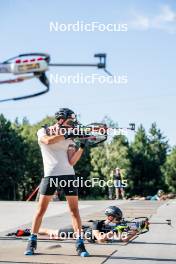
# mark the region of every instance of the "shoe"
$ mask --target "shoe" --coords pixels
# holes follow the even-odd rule
[[[76,250],[78,255],[82,257],[88,257],[89,255],[89,254],[86,250],[83,242],[78,242],[76,245]]]
[[[28,240],[27,248],[25,252],[23,253],[26,255],[34,255],[34,250],[38,249],[37,248],[37,235],[31,235]]]

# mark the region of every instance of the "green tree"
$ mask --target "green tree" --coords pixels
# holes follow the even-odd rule
[[[89,179],[91,169],[90,156],[90,148],[85,148],[84,152],[81,158],[77,164],[75,166],[75,172],[78,177],[83,180],[84,183],[87,179]],[[79,188],[79,196],[82,197],[91,196],[91,192],[90,188],[87,188],[84,184],[82,188]]]
[[[168,185],[169,192],[170,191],[175,193],[176,191],[176,147],[174,147],[171,152],[167,157],[165,164],[163,166],[162,170],[165,177],[166,184]]]
[[[129,172],[130,165],[129,154],[129,143],[126,136],[122,135],[117,135],[119,136],[115,136],[109,145],[109,154],[108,158],[109,168],[111,171],[117,167],[119,167],[123,176],[127,176],[127,175]],[[109,178],[109,175],[107,175],[107,178]]]
[[[105,144],[98,145],[97,147],[91,149],[90,155],[91,157],[91,161],[90,159],[91,164],[90,179],[96,178],[100,181],[101,180],[106,180],[105,170],[106,172],[108,167],[107,164],[107,158],[106,153],[107,143],[103,143]],[[92,196],[95,196],[104,197],[106,188],[102,188],[97,185],[91,188],[90,189]]]
[[[129,145],[126,137],[122,135],[119,135],[114,137],[111,142],[103,144],[103,145],[98,147],[91,150],[91,161],[92,167],[91,176],[99,178],[99,180],[103,180],[106,181],[111,180],[112,171],[117,167],[120,167],[122,171],[122,175],[126,177],[129,171],[130,163],[128,151]],[[107,191],[107,187],[102,188],[98,187],[97,186],[94,190],[95,193],[98,193],[102,195],[107,195],[108,189]]]
[[[160,129],[158,129],[156,123],[153,123],[149,131],[149,166],[149,183],[151,184],[150,188],[152,192],[156,192],[159,189],[166,189],[165,181],[164,176],[162,171],[162,167],[165,162],[167,157],[167,153],[169,148],[168,141],[165,136],[164,137]]]
[[[31,192],[38,186],[44,173],[43,170],[43,165],[42,158],[37,138],[37,131],[44,125],[52,125],[55,121],[56,120],[52,117],[47,116],[47,117],[42,120],[34,125],[31,125],[28,120],[24,118],[21,125],[15,128],[17,129],[17,130],[21,135],[26,146],[25,151],[25,153],[26,165],[24,173],[24,181],[22,185],[20,187],[20,192],[23,199],[26,199]]]
[[[12,126],[11,122],[5,119],[4,115],[0,115],[0,183],[1,181],[0,188],[0,199],[5,200],[16,200],[20,198],[19,193],[19,188],[22,183],[24,179],[25,161],[25,146],[22,137],[16,132]]]
[[[129,151],[130,158],[131,164],[131,169],[129,175],[128,186],[128,190],[131,195],[137,194],[141,194],[144,191],[143,184],[146,179],[147,169],[148,153],[148,141],[146,133],[144,127],[141,125],[136,133],[135,137],[134,142],[131,143]]]
[[[164,163],[166,159],[168,147],[168,142],[157,127],[155,123],[153,123],[149,131],[149,135],[147,135],[145,130],[141,124],[135,136],[135,138],[130,147],[130,151],[131,169],[129,179],[129,192],[134,195],[134,194],[141,195],[150,195],[156,193],[157,189],[165,187],[164,180],[161,168]]]

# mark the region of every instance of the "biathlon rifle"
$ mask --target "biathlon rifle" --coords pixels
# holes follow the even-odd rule
[[[138,232],[138,234],[143,234],[149,231],[149,226],[155,224],[164,225],[162,224],[172,226],[171,223],[171,219],[168,219],[164,222],[150,222],[148,218],[149,217],[137,217],[130,221],[124,220],[123,220],[118,224],[114,227],[113,231],[120,233],[127,232],[129,232],[131,230],[137,230]]]

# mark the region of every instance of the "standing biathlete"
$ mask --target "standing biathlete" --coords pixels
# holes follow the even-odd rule
[[[78,203],[78,191],[76,187],[74,187],[73,180],[76,179],[75,173],[73,167],[82,156],[85,145],[83,142],[80,145],[79,149],[76,149],[75,143],[72,139],[72,134],[65,133],[64,135],[48,135],[46,128],[42,128],[37,131],[38,141],[42,155],[44,167],[44,177],[41,182],[39,190],[40,194],[38,208],[33,220],[31,231],[31,235],[29,238],[27,248],[24,255],[33,255],[34,251],[37,247],[37,235],[42,222],[42,219],[47,209],[48,205],[52,198],[57,188],[61,186],[61,182],[65,181],[64,184],[65,187],[62,188],[67,200],[71,216],[73,228],[77,235],[76,244],[76,250],[78,255],[85,257],[89,255],[85,248],[83,240],[81,236],[81,231],[82,227],[81,220],[79,212]],[[57,122],[51,129],[55,129],[59,126],[60,127],[71,127],[71,124],[76,120],[76,116],[74,112],[67,108],[61,108],[55,115]]]

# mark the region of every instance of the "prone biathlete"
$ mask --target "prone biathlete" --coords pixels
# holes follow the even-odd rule
[[[133,226],[133,228],[129,233],[129,226],[128,228],[125,224],[122,234],[120,228],[119,230],[119,226],[124,227],[123,218],[122,220],[123,216],[121,209],[118,207],[114,206],[110,206],[105,209],[105,214],[106,218],[102,220],[95,220],[90,222],[92,222],[90,226],[83,226],[82,229],[84,239],[91,243],[101,243],[116,240],[124,242],[127,242],[135,236],[138,232],[138,228]],[[52,239],[70,239],[75,238],[75,234],[73,228],[70,226],[65,228],[61,228],[57,230],[42,228],[39,231],[40,235],[47,235]],[[123,231],[128,231],[128,235],[126,232]],[[128,230],[124,230],[125,228],[128,229]]]
[[[137,235],[141,231],[147,230],[147,224],[145,221],[141,221],[134,223],[129,223],[127,224],[123,218],[123,214],[120,208],[115,206],[108,206],[105,211],[106,218],[102,220],[91,221],[93,224],[82,226],[82,231],[84,239],[91,243],[101,243],[111,241],[117,241],[127,242]],[[40,228],[38,234],[42,236],[43,235],[47,236],[51,239],[75,239],[76,235],[72,226],[68,226],[68,227],[56,229]],[[29,232],[29,229],[26,230]]]
[[[147,218],[143,220],[129,221],[124,220],[122,212],[120,208],[115,206],[108,206],[105,211],[106,218],[102,220],[89,220],[90,223],[86,225],[82,225],[82,237],[87,241],[91,243],[115,242],[118,241],[127,242],[135,237],[136,235],[144,233],[149,231],[149,223]],[[44,228],[40,228],[38,232],[39,238],[46,237],[43,239],[53,239],[57,240],[72,239],[77,239],[77,232],[76,234],[72,226],[63,227],[56,229]],[[7,236],[14,236],[18,237],[25,236],[31,236],[31,229],[27,228],[25,229],[18,229],[17,231],[7,234]]]

